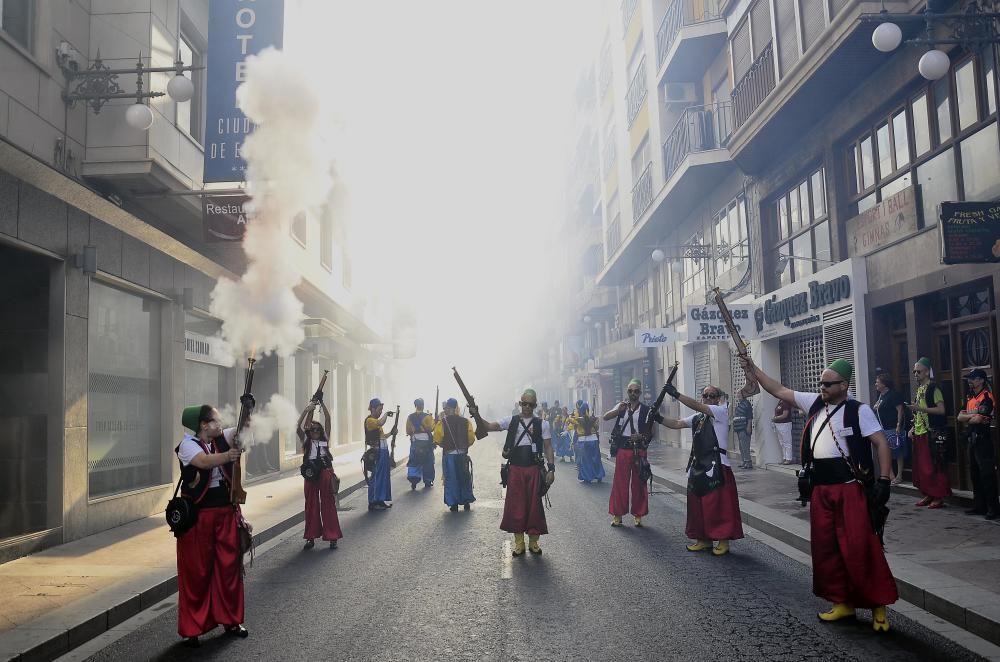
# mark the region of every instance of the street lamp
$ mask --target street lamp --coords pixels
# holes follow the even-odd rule
[[[862,14],[859,20],[879,23],[872,34],[872,45],[881,52],[890,53],[904,43],[902,30],[897,23],[924,22],[926,37],[906,40],[906,44],[919,44],[927,46],[929,50],[919,59],[918,72],[927,80],[937,80],[945,76],[950,68],[950,60],[947,53],[934,47],[948,44],[968,46],[979,46],[987,44],[1000,44],[996,23],[1000,18],[1000,0],[966,0],[964,11],[959,13],[939,12],[932,9],[945,6],[939,1],[928,0],[921,14],[897,14],[888,12],[883,1],[881,11],[875,14]],[[950,26],[952,35],[947,38],[934,38],[935,25]]]

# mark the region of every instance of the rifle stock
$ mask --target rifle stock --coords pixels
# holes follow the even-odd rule
[[[396,440],[398,432],[400,410],[400,406],[398,404],[397,406],[394,418],[394,424],[390,432],[391,437],[390,450],[390,459],[391,465],[394,469],[396,465],[395,454]]]
[[[745,359],[749,358],[749,353],[747,345],[740,335],[739,330],[733,319],[732,315],[727,306],[721,291],[718,287],[713,288],[715,301],[718,306],[725,325],[736,346],[737,354]],[[754,395],[760,391],[759,385],[752,374],[746,374],[747,382],[742,390],[746,396]]]
[[[478,408],[476,407],[474,398],[471,394],[454,366],[452,368],[454,376],[465,398],[470,409],[477,412],[473,415],[476,421],[476,425],[475,436],[478,441],[488,436],[488,432],[485,428],[485,423],[478,413]]]
[[[231,496],[231,504],[236,505],[246,504],[247,494],[242,485],[242,472],[241,459],[237,459],[233,464],[232,473]],[[242,450],[242,434],[249,420],[251,413],[241,399],[241,405],[235,433],[232,442],[233,447]],[[244,396],[251,394],[254,371],[255,358],[250,357],[248,363],[245,380]]]
[[[323,390],[328,377],[329,370],[324,370],[323,374],[320,381],[319,385],[311,401],[317,403],[321,402],[323,397]]]

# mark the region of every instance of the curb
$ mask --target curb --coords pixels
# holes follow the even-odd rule
[[[1000,606],[996,594],[904,558],[888,554],[900,599],[994,644],[1000,645]],[[802,521],[751,501],[740,498],[740,511],[744,523],[806,554],[811,554],[808,522]],[[671,472],[667,475],[654,473],[653,481],[684,494],[687,492],[687,484],[681,472]]]
[[[21,652],[5,659],[9,662],[49,662],[73,650],[149,608],[177,592],[177,576],[175,571],[166,576],[154,579],[152,585],[149,578],[137,578],[106,590],[115,595],[112,606],[100,608],[90,613],[76,611],[71,617],[73,622],[59,627],[31,629],[27,627],[19,633],[17,628],[4,634],[4,638],[13,639],[16,647],[18,638],[23,640]],[[304,510],[268,528],[252,534],[255,547],[275,538],[304,521]],[[340,490],[337,495],[337,503],[366,486],[364,478]],[[397,467],[391,470],[390,474],[406,468],[407,457],[396,459]]]

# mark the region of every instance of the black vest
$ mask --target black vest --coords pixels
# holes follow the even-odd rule
[[[874,468],[871,443],[868,439],[861,434],[859,412],[862,403],[852,398],[848,398],[843,405],[845,430],[850,428],[851,434],[844,439],[834,439],[839,442],[846,441],[849,458],[864,470],[871,472]],[[821,396],[818,396],[808,412],[808,420],[804,430],[801,442],[801,455],[804,466],[812,461],[812,433],[813,425],[822,425],[826,417],[825,406]],[[833,425],[831,420],[827,427]]]
[[[507,436],[504,447],[504,456],[511,458],[512,464],[525,464],[522,457],[520,462],[514,452],[515,447],[522,433],[521,421],[523,420],[519,415],[512,418],[507,431]],[[542,419],[537,417],[533,417],[529,425],[530,435],[532,442],[532,455],[537,458],[542,456],[544,446],[544,442],[542,436]]]
[[[213,469],[200,469],[191,464],[185,466],[179,461],[181,468],[181,494],[195,503],[201,503],[208,491]],[[220,486],[230,487],[232,478],[232,465],[228,463],[218,467],[223,477]],[[215,453],[227,452],[230,448],[224,434],[214,439]],[[206,455],[211,454],[207,446],[203,444],[198,437],[194,437],[195,442],[201,446]],[[175,449],[175,455],[179,450],[180,444]]]
[[[379,448],[381,444],[381,438],[382,432],[380,428],[377,428],[373,430],[368,429],[367,424],[367,420],[372,419],[377,423],[378,419],[370,415],[366,417],[364,424],[365,438],[366,445],[375,448]]]
[[[468,419],[457,415],[448,415],[442,418],[442,426],[444,435],[441,445],[443,452],[447,453],[453,451],[467,451],[469,447],[468,440]]]
[[[940,391],[945,404],[946,413],[943,415],[928,414],[928,424],[931,429],[938,429],[947,427],[947,402],[944,398],[944,393],[935,382],[929,382],[925,394],[925,401],[927,406],[930,407],[934,405],[934,395],[936,391]]]

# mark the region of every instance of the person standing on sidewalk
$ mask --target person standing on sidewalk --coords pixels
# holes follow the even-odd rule
[[[643,390],[640,379],[631,379],[626,388],[627,399],[603,414],[604,421],[616,420],[615,426],[620,432],[616,440],[615,467],[609,504],[609,513],[612,517],[611,527],[622,527],[622,517],[629,512],[633,515],[634,526],[642,527],[641,519],[649,513],[647,484],[640,478],[642,463],[646,462],[648,445],[651,437],[650,428],[646,423],[650,408],[638,401]]]
[[[600,454],[599,439],[599,419],[591,414],[588,402],[580,401],[576,415],[571,418],[571,426],[566,434],[572,434],[575,438],[575,445],[578,462],[578,481],[583,482],[602,482],[606,474]]]
[[[907,406],[913,412],[912,457],[912,468],[913,484],[924,496],[915,506],[933,509],[944,507],[944,498],[952,495],[947,470],[946,444],[947,436],[947,421],[944,396],[941,388],[933,382],[930,360],[922,356],[914,366],[913,373],[918,385],[914,403]]]
[[[321,468],[317,478],[313,480],[304,477],[305,521],[304,537],[306,541],[303,549],[313,549],[315,538],[320,537],[333,549],[337,547],[337,540],[343,537],[337,512],[336,503],[339,481],[334,472],[332,458],[329,448],[332,420],[329,410],[322,401],[313,401],[302,411],[297,427],[297,434],[303,446],[304,462],[309,462]],[[318,404],[321,407],[325,420],[324,426],[313,420],[314,411]]]
[[[744,392],[737,392],[737,402],[733,414],[732,426],[739,443],[741,459],[741,469],[753,469],[753,465],[751,453],[751,440],[753,425],[753,409],[752,405]]]
[[[514,534],[514,548],[511,556],[521,557],[526,551],[524,536],[528,535],[527,551],[540,555],[542,551],[538,538],[548,532],[541,494],[541,482],[551,486],[555,478],[554,452],[551,441],[551,429],[548,422],[534,415],[534,411],[537,406],[537,395],[533,389],[525,389],[519,402],[520,411],[518,416],[504,418],[497,422],[481,420],[481,426],[488,431],[506,431],[507,435],[503,450],[503,456],[509,463],[507,470],[507,482],[503,516],[500,527],[504,531]],[[479,417],[478,408],[469,408],[473,417]],[[540,468],[547,460],[547,471],[543,474]]]
[[[218,410],[206,404],[186,407],[182,413],[181,424],[192,433],[185,436],[175,450],[181,467],[181,494],[197,505],[197,519],[192,527],[178,536],[176,544],[178,580],[178,632],[187,647],[199,647],[199,637],[221,624],[229,635],[246,638],[249,633],[243,625],[245,608],[242,560],[238,530],[239,513],[232,503],[230,494],[233,463],[240,458],[241,450],[229,447],[236,431],[235,427],[223,430]],[[245,394],[247,408],[253,408],[253,397]]]
[[[391,462],[387,439],[388,435],[382,430],[388,417],[392,417],[394,412],[383,412],[384,405],[379,398],[373,398],[369,405],[369,413],[364,422],[366,453],[375,452],[377,457],[368,487],[368,510],[385,510],[391,507],[391,501],[390,466]]]
[[[550,416],[549,420],[552,431],[556,458],[562,461],[573,462],[573,455],[570,437],[566,430],[568,429],[569,423],[563,413],[562,408],[558,406],[558,401],[556,401],[557,406],[550,410]]]
[[[782,453],[782,465],[789,465],[793,463],[792,435],[792,408],[785,402],[778,400],[772,419],[775,429],[777,438],[781,447]]]
[[[425,488],[431,487],[435,478],[434,446],[432,438],[435,422],[432,416],[424,411],[424,402],[422,398],[417,398],[414,402],[415,411],[407,417],[405,433],[410,437],[411,443],[409,457],[407,465],[407,477],[411,485],[411,489],[415,490],[418,483],[423,481]]]
[[[985,371],[977,368],[967,374],[966,379],[971,387],[964,410],[958,414],[957,420],[965,426],[965,433],[969,448],[970,468],[973,488],[974,508],[965,512],[974,515],[985,515],[986,520],[994,520],[1000,517],[1000,499],[998,493],[996,458],[990,432],[990,427],[996,410],[993,395],[987,387]]]
[[[880,540],[873,530],[867,499],[884,506],[890,496],[890,481],[886,472],[890,461],[890,451],[881,427],[871,407],[849,397],[848,388],[853,369],[847,360],[837,359],[820,375],[820,394],[794,391],[766,374],[749,359],[740,357],[744,370],[755,376],[763,388],[783,401],[804,411],[808,418],[803,436],[803,467],[811,465],[810,526],[814,594],[833,603],[831,609],[817,615],[821,621],[830,622],[854,616],[856,608],[872,608],[874,631],[889,631],[886,606],[898,600],[897,588]],[[872,448],[877,452],[880,474],[870,496],[866,497],[863,486],[856,480],[851,464],[863,471],[874,472]]]
[[[890,376],[885,373],[880,373],[876,379],[875,386],[878,396],[873,408],[889,445],[891,453],[891,459],[888,472],[891,484],[896,485],[901,483],[905,450],[905,434],[904,430],[905,412],[902,397],[893,388],[894,384]],[[898,459],[899,464],[898,473],[895,468]]]
[[[444,414],[433,430],[433,442],[442,447],[442,472],[444,484],[444,501],[452,512],[456,512],[460,504],[466,511],[470,510],[470,504],[476,500],[473,491],[471,464],[467,449],[476,442],[475,433],[471,420],[458,415],[458,401],[454,398],[450,398],[444,402]]]
[[[717,387],[709,385],[702,390],[700,402],[680,393],[671,383],[666,393],[697,413],[682,419],[665,418],[662,423],[667,427],[675,429],[691,428],[700,432],[709,420],[719,449],[720,470],[722,474],[722,485],[701,497],[690,490],[687,495],[687,509],[686,536],[695,541],[687,546],[688,550],[694,552],[711,549],[714,555],[720,556],[729,553],[730,541],[744,538],[740,511],[738,492],[727,452],[729,421],[728,407],[719,404],[722,393]],[[741,389],[738,396],[745,402],[746,393]],[[713,548],[713,540],[718,542]]]

